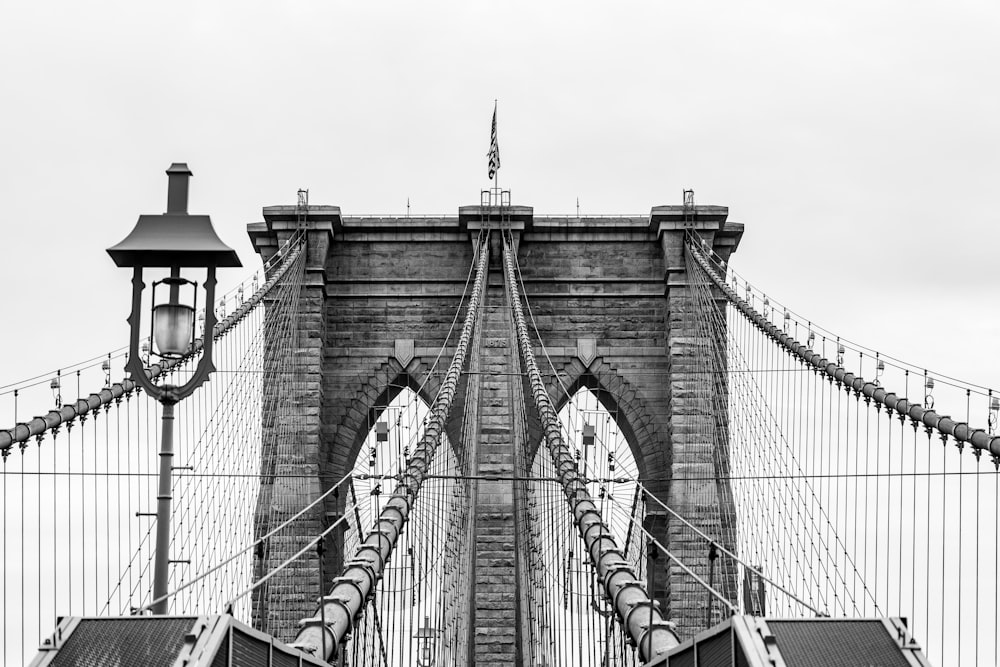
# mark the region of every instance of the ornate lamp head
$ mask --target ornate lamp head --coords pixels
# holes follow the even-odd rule
[[[217,321],[213,310],[216,267],[238,267],[242,265],[235,251],[220,240],[208,215],[191,215],[187,213],[188,185],[192,173],[184,163],[173,163],[168,170],[168,199],[167,212],[160,215],[141,215],[134,228],[124,240],[107,250],[118,267],[133,267],[133,298],[130,318],[130,350],[127,368],[132,379],[158,400],[176,402],[193,392],[214,369],[212,362],[212,331]],[[171,276],[153,283],[153,300],[150,337],[155,345],[154,354],[163,358],[178,359],[189,353],[194,342],[194,314],[197,308],[198,283],[182,276],[182,270],[205,268],[206,276],[203,286],[207,303],[203,355],[193,376],[181,387],[154,385],[147,376],[139,352],[142,294],[145,284],[142,276],[144,268],[168,268]],[[167,299],[157,303],[157,289],[160,285],[166,287]],[[191,301],[187,303],[181,301],[181,289],[191,287]]]

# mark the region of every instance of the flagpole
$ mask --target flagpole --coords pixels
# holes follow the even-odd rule
[[[502,197],[500,192],[499,179],[500,156],[499,158],[497,119],[498,100],[495,97],[494,104],[494,111],[492,121],[490,150],[488,154],[489,160],[489,176],[492,180],[492,187],[490,191],[490,207],[495,205],[499,208],[502,203]],[[496,198],[499,198],[499,202],[493,203]]]

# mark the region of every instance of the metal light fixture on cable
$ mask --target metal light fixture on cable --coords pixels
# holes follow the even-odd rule
[[[989,434],[992,435],[995,433],[1000,415],[1000,399],[991,396],[990,401],[990,406],[988,420],[988,426]]]
[[[61,385],[59,373],[57,370],[57,375],[50,380],[50,388],[52,392],[55,404],[55,409],[59,409],[61,405]]]
[[[171,475],[174,405],[200,387],[214,369],[212,358],[213,332],[216,320],[213,307],[217,267],[242,267],[236,252],[220,240],[208,215],[190,215],[187,211],[189,178],[193,175],[185,163],[174,163],[168,169],[168,191],[167,212],[161,215],[141,215],[131,233],[120,243],[107,250],[117,266],[133,268],[129,353],[126,368],[132,380],[163,406],[158,499],[156,547],[152,609],[154,614],[165,614],[167,610],[168,550],[170,534]],[[204,269],[207,275],[201,286],[205,293],[206,310],[201,357],[192,375],[182,386],[153,382],[144,364],[149,363],[151,354],[167,360],[180,360],[192,351],[195,338],[194,314],[197,308],[198,283],[181,275],[182,269]],[[150,268],[169,269],[169,277],[152,282],[151,339],[156,349],[151,349],[147,341],[140,343],[142,312],[143,270]],[[166,287],[166,299],[157,302],[158,287]],[[181,301],[181,290],[191,289],[189,301]]]

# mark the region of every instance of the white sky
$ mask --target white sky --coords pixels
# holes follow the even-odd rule
[[[186,160],[194,171],[190,211],[211,214],[219,232],[249,266],[258,266],[244,230],[265,205],[293,203],[297,187],[310,187],[312,203],[339,204],[346,213],[403,213],[409,196],[415,213],[455,213],[485,186],[490,115],[495,97],[500,99],[501,184],[512,189],[514,201],[545,213],[589,213],[641,213],[658,204],[680,203],[682,188],[694,188],[698,203],[724,204],[748,229],[733,266],[752,282],[835,332],[888,353],[981,384],[1000,385],[1000,317],[995,269],[1000,227],[993,196],[1000,170],[1000,96],[995,69],[1000,60],[1000,6],[993,2],[783,2],[515,3],[174,2],[4,2],[0,8],[0,200],[3,204],[0,231],[0,385],[45,372],[123,344],[127,336],[128,276],[103,251],[128,233],[139,214],[165,210],[167,165]],[[222,279],[230,284],[244,273],[231,269]]]

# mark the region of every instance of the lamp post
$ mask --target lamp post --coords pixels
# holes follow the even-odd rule
[[[153,614],[165,614],[169,559],[174,406],[201,386],[215,368],[212,362],[213,331],[216,321],[213,307],[217,267],[242,267],[235,251],[220,241],[208,216],[187,214],[188,186],[191,173],[186,164],[174,163],[168,169],[168,194],[167,213],[160,215],[141,215],[131,233],[122,241],[107,251],[118,267],[133,267],[129,352],[126,368],[133,380],[162,405],[162,421],[153,594]],[[195,335],[194,316],[197,306],[198,283],[182,276],[181,269],[205,268],[206,275],[203,285],[206,303],[202,355],[193,374],[184,385],[155,384],[150,380],[139,352],[142,314],[143,272],[145,268],[169,268],[169,276],[152,284],[151,335],[154,346],[149,353],[165,359],[180,359],[190,351]],[[157,287],[166,287],[167,299],[157,304]],[[191,292],[191,304],[182,302],[181,290]]]
[[[413,636],[419,640],[418,653],[415,664],[419,667],[434,667],[437,639],[440,631],[431,625],[429,617],[425,615],[424,626],[419,628]]]

